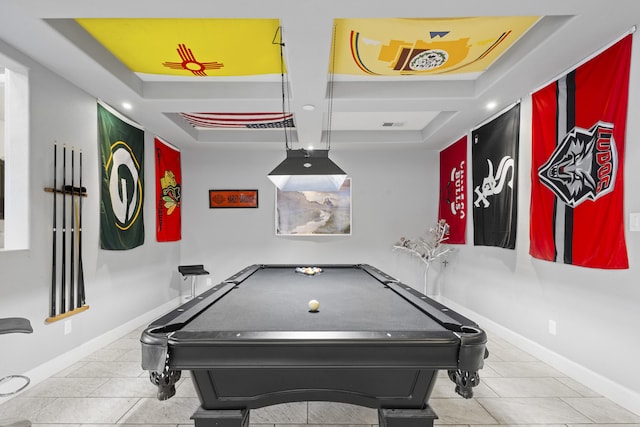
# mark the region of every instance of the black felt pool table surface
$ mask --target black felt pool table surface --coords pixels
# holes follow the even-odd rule
[[[202,406],[193,415],[196,426],[219,427],[247,427],[249,410],[275,404],[299,401],[333,401],[378,408],[380,426],[411,427],[432,426],[436,415],[427,403],[439,370],[446,370],[456,392],[467,398],[473,397],[472,389],[479,381],[478,372],[486,356],[486,335],[475,323],[370,265],[321,265],[322,272],[313,276],[306,276],[296,271],[296,266],[254,264],[244,269],[155,321],[142,334],[142,368],[149,371],[152,382],[158,386],[158,398],[162,400],[173,396],[182,370],[190,370]],[[319,312],[310,312],[308,304],[312,298],[320,302]]]
[[[369,275],[366,271],[356,268],[324,267],[321,273],[311,276],[302,275],[293,267],[262,268],[246,279],[183,327],[183,332],[222,331],[423,331],[443,331],[444,327],[382,283]],[[308,302],[313,299],[319,301],[319,311],[315,313],[309,311]]]

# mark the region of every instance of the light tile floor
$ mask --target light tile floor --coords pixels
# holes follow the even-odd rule
[[[140,328],[95,353],[0,406],[0,419],[28,419],[37,427],[95,427],[99,426],[180,427],[194,425],[190,417],[200,404],[190,379],[184,374],[178,385],[176,396],[166,401],[158,401],[155,397],[156,390],[140,366]],[[640,427],[640,417],[602,397],[582,385],[503,340],[489,335],[489,356],[481,373],[481,383],[475,390],[474,399],[464,399],[454,394],[454,387],[443,372],[429,402],[439,417],[436,424],[452,427],[466,426],[481,427],[499,426],[546,427]],[[271,406],[251,411],[250,420],[252,427],[325,427],[329,426],[352,427],[376,427],[377,421],[377,410],[350,405],[322,402],[303,402]]]

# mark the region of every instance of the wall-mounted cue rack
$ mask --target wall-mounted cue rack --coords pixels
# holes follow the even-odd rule
[[[45,319],[45,323],[51,323],[84,311],[90,307],[86,304],[85,286],[82,259],[82,199],[87,196],[86,188],[82,186],[82,151],[79,151],[77,172],[75,166],[76,151],[72,148],[70,152],[70,172],[67,167],[67,146],[62,147],[62,171],[58,171],[58,144],[54,142],[54,166],[53,187],[48,187],[43,190],[53,194],[52,235],[52,267],[49,317]],[[75,179],[77,173],[79,179],[77,185]],[[69,174],[70,180],[66,181]]]

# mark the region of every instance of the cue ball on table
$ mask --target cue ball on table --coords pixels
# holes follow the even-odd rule
[[[319,308],[319,302],[316,300],[310,300],[308,304],[309,310],[312,312],[317,312]]]

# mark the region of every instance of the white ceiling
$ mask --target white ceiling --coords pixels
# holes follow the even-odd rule
[[[124,113],[149,130],[178,146],[233,144],[250,147],[260,146],[279,147],[284,141],[283,130],[220,130],[201,132],[172,120],[174,113],[198,111],[282,111],[281,77],[239,78],[207,78],[197,82],[143,82],[69,19],[98,17],[261,18],[279,18],[283,28],[290,95],[290,109],[295,115],[296,128],[291,138],[305,146],[322,147],[326,131],[328,72],[334,18],[422,18],[515,15],[545,17],[480,77],[469,80],[376,77],[358,78],[336,77],[334,82],[331,121],[331,149],[359,148],[373,144],[423,144],[429,148],[441,149],[493,115],[550,81],[619,37],[640,21],[640,0],[528,0],[459,0],[453,1],[411,0],[271,0],[235,0],[224,2],[209,0],[113,0],[105,1],[69,0],[0,0],[0,38],[96,97],[119,109],[123,101],[131,102],[133,109]],[[498,104],[493,112],[484,108],[490,100]],[[312,112],[301,108],[308,103],[317,107]]]

